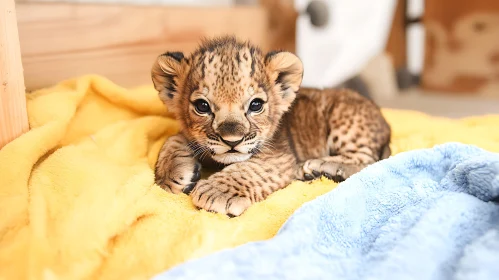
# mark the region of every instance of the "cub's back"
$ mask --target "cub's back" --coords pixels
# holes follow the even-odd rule
[[[282,133],[288,137],[293,150],[299,162],[304,160],[338,154],[338,148],[345,146],[351,142],[368,142],[375,149],[381,149],[389,143],[390,133],[390,128],[383,117],[378,106],[372,101],[353,91],[346,89],[325,89],[301,88],[292,108],[283,118]]]

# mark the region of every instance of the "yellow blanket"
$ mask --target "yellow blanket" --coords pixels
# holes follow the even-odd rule
[[[267,200],[253,206],[241,217],[230,219],[225,216],[195,210],[187,196],[167,194],[153,183],[153,167],[160,148],[165,139],[178,131],[178,126],[161,103],[151,86],[126,90],[101,77],[88,76],[60,83],[54,87],[27,94],[31,131],[22,136],[0,150],[0,279],[146,279],[179,263],[246,242],[271,238],[292,212],[305,202],[334,189],[335,185],[325,180],[309,184],[297,182],[274,194]],[[383,110],[393,129],[392,151],[396,153],[450,141],[457,141],[474,144],[489,150],[499,152],[499,116],[476,117],[457,121],[432,117],[416,112]]]

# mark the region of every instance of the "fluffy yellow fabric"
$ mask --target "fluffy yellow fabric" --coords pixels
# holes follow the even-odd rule
[[[230,219],[225,216],[196,210],[186,195],[172,195],[161,190],[153,181],[153,167],[160,148],[166,137],[176,133],[180,127],[171,118],[151,86],[126,90],[99,76],[87,76],[63,82],[56,86],[28,94],[28,107],[31,130],[5,147],[0,151],[0,279],[145,279],[184,261],[202,256],[223,248],[232,247],[246,242],[271,238],[292,212],[305,202],[333,189],[336,185],[326,180],[319,180],[311,184],[296,182],[272,195],[269,199],[253,206],[241,217]],[[383,110],[393,129],[393,153],[430,146],[448,141],[457,141],[474,144],[499,153],[499,115],[455,120],[436,118],[415,112]]]

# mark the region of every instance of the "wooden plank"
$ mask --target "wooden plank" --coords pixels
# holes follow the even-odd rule
[[[25,90],[18,33],[14,0],[1,0],[0,3],[0,102],[0,149],[8,143],[29,129],[26,107]]]
[[[429,92],[437,92],[455,95],[469,95],[499,98],[499,32],[499,0],[446,0],[434,1],[426,0],[424,21],[426,34],[425,43],[425,57],[422,78],[422,87]]]
[[[406,51],[407,53],[406,32],[405,20],[406,8],[406,0],[398,0],[397,3],[395,13],[393,19],[389,36],[386,47],[386,52],[392,56],[394,65],[396,69],[402,68],[407,66],[407,58]]]
[[[263,48],[268,49],[267,20],[266,11],[260,7],[228,7],[206,8],[112,5],[96,5],[53,3],[19,3],[18,8],[18,22],[26,85],[29,90],[49,86],[64,79],[86,74],[97,74],[102,75],[123,86],[136,86],[150,83],[150,68],[156,56],[168,50],[192,51],[197,45],[202,37],[226,34],[234,34],[243,39],[249,39]]]
[[[277,50],[277,49],[295,52],[296,48],[296,22],[298,17],[298,13],[295,9],[294,0],[259,0],[259,5],[267,10],[269,26],[268,31],[270,39],[269,46],[272,49]]]

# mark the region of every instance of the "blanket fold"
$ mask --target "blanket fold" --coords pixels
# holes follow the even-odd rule
[[[499,258],[499,205],[488,201],[499,198],[499,154],[490,153],[473,146],[451,143],[429,149],[403,153],[369,167],[344,182],[335,190],[307,203],[293,214],[272,240],[251,243],[183,264],[155,277],[156,280],[177,279],[195,279],[202,275],[202,279],[417,279],[497,279]]]
[[[319,180],[311,184],[296,182],[251,207],[241,217],[230,219],[225,216],[196,210],[186,195],[173,195],[165,192],[154,184],[153,169],[161,145],[170,136],[178,132],[179,128],[157,96],[152,85],[127,90],[100,76],[91,75],[65,81],[55,86],[27,94],[27,105],[31,130],[0,150],[0,279],[146,279],[188,260],[199,258],[220,250],[250,242],[272,238],[291,214],[303,204],[334,189],[337,185],[327,180]],[[491,151],[499,151],[499,131],[495,128],[499,122],[499,115],[455,120],[435,118],[415,112],[391,110],[382,110],[393,129],[392,150],[394,154],[418,148],[426,148],[452,140],[473,144]],[[471,177],[455,177],[448,180],[468,180],[473,183],[481,174],[476,169]],[[482,192],[475,184],[470,184],[468,191]],[[493,196],[493,191],[481,193],[484,198]],[[282,230],[292,224],[288,222]],[[351,203],[358,204],[354,198]]]

